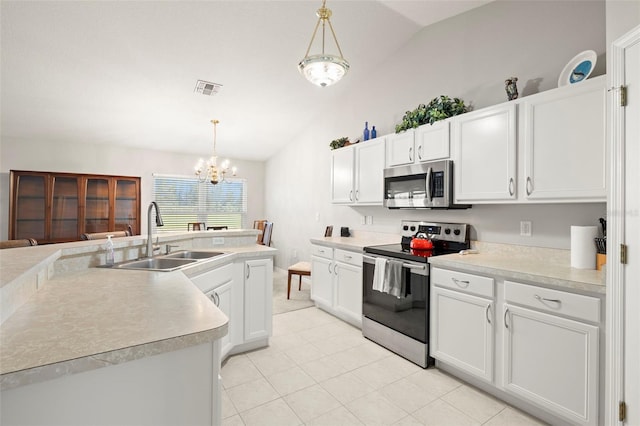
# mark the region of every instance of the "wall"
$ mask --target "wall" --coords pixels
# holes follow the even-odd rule
[[[617,39],[640,24],[640,1],[636,0],[606,0],[606,42],[608,47]]]
[[[594,76],[605,73],[605,1],[582,1],[579,8],[574,1],[543,2],[537,1],[497,1],[423,29],[394,56],[384,61],[363,80],[343,82],[351,86],[336,108],[308,123],[307,130],[266,163],[266,186],[269,190],[265,216],[274,221],[273,245],[281,250],[276,259],[277,266],[285,267],[295,259],[309,259],[310,238],[322,236],[326,225],[348,226],[356,230],[397,233],[401,218],[469,222],[473,228],[472,238],[488,241],[557,248],[570,248],[570,224],[597,224],[597,218],[606,215],[605,203],[573,205],[548,205],[476,206],[466,211],[390,211],[380,207],[357,208],[331,205],[330,200],[330,151],[327,143],[338,137],[359,135],[365,121],[376,126],[380,135],[391,133],[406,111],[441,94],[460,97],[477,109],[506,101],[504,79],[516,75],[521,96],[556,88],[559,74],[569,60],[582,50],[593,49],[599,54]],[[519,237],[519,220],[532,220],[533,237]],[[361,215],[373,215],[373,225],[361,225]],[[361,47],[375,53],[375,46],[367,46],[365,41]],[[584,22],[589,22],[589,31],[584,30]]]
[[[199,156],[170,152],[127,148],[109,145],[57,143],[46,141],[10,141],[4,140],[0,146],[0,223],[0,240],[8,239],[9,191],[9,170],[30,170],[141,176],[141,191],[142,231],[147,230],[146,209],[152,199],[153,173],[180,175],[190,175]],[[247,179],[248,202],[247,227],[251,227],[253,220],[264,218],[264,162],[235,160],[231,158],[231,163],[238,167],[238,177]],[[203,153],[202,157],[208,158],[211,153]]]

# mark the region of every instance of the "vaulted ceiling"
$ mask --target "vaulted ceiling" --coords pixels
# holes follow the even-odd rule
[[[326,88],[314,87],[299,74],[296,65],[304,55],[316,21],[315,11],[321,4],[321,0],[273,1],[56,1],[3,1],[1,7],[1,137],[3,141],[40,140],[49,142],[68,141],[112,144],[200,154],[210,152],[212,141],[212,118],[218,119],[218,154],[234,158],[264,160],[294,138],[316,115],[349,90],[350,85],[403,45],[425,26],[484,4],[491,0],[460,1],[442,0],[328,1],[327,6],[333,10],[332,22],[343,52],[351,65],[350,73],[337,85]],[[217,95],[206,96],[193,92],[198,79],[219,83],[222,87]]]

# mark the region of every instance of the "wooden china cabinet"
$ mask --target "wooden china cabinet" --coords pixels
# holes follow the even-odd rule
[[[127,230],[130,226],[134,235],[140,234],[140,177],[134,177],[29,171],[12,171],[10,179],[10,214],[9,239],[35,238],[39,244],[80,240],[81,233],[89,233]]]

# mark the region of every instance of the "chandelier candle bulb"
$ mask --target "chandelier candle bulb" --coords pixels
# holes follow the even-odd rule
[[[222,162],[220,170],[219,171],[217,166],[216,145],[216,127],[219,122],[218,120],[210,120],[214,127],[213,154],[210,159],[206,163],[206,168],[203,160],[200,158],[195,167],[195,174],[198,178],[199,183],[203,183],[209,180],[211,184],[215,185],[221,182],[225,181],[225,176],[228,171],[231,162],[227,159]],[[236,167],[232,167],[232,175],[236,176]],[[222,178],[218,178],[220,174]]]

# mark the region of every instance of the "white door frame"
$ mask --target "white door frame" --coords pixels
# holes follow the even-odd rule
[[[625,222],[625,146],[625,117],[624,108],[620,106],[620,87],[626,84],[625,75],[625,49],[640,42],[640,25],[612,43],[609,60],[611,71],[608,76],[610,89],[608,99],[608,134],[609,146],[608,173],[609,185],[607,209],[608,222],[607,243],[607,270],[606,274],[607,286],[606,309],[606,373],[605,377],[606,387],[604,425],[622,425],[618,418],[618,407],[620,402],[625,400],[625,373],[624,369],[625,351],[625,294],[624,267],[620,262],[620,245],[630,243],[624,240]],[[634,301],[636,309],[640,309],[640,301]]]

